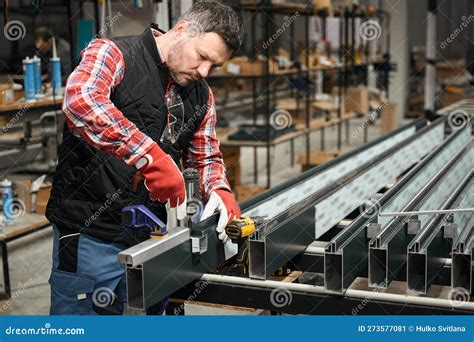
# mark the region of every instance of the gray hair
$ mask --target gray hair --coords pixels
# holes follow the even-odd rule
[[[244,35],[244,28],[242,22],[234,10],[229,6],[216,2],[197,2],[177,20],[179,21],[184,20],[191,24],[191,29],[201,33],[215,32],[222,38],[231,51],[236,52],[240,47],[242,43]]]

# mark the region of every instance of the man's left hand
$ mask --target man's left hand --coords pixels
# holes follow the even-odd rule
[[[225,244],[229,239],[225,232],[225,228],[228,223],[236,218],[240,218],[241,212],[232,192],[228,190],[224,189],[219,189],[212,192],[210,196],[209,200],[204,210],[202,215],[201,220],[207,219],[209,217],[213,215],[216,209],[218,210],[220,214],[216,230],[218,234],[219,239]]]

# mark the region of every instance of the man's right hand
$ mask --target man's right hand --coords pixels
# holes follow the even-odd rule
[[[171,157],[167,154],[155,143],[145,156],[139,159],[135,165],[139,170],[145,179],[145,187],[149,190],[151,199],[169,203],[169,208],[177,208],[177,217],[180,221],[186,217],[186,195],[184,179],[179,169]]]

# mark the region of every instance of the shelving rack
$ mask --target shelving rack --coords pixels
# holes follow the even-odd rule
[[[248,36],[253,50],[251,54],[254,58],[263,51],[266,61],[263,75],[242,74],[238,75],[210,75],[210,84],[219,80],[248,79],[252,80],[252,113],[253,123],[257,124],[261,104],[266,127],[266,137],[265,142],[255,141],[253,145],[254,151],[254,183],[258,184],[258,167],[257,148],[266,147],[266,160],[267,188],[271,187],[271,147],[283,142],[290,141],[291,146],[292,162],[294,164],[294,139],[305,136],[306,163],[309,164],[311,151],[310,134],[315,131],[321,130],[321,150],[325,150],[325,138],[324,131],[327,126],[337,125],[337,146],[340,151],[342,144],[342,123],[346,122],[346,141],[349,142],[349,121],[356,115],[344,115],[341,105],[348,87],[350,73],[362,70],[367,74],[369,65],[373,66],[375,71],[382,75],[383,81],[380,85],[388,96],[390,63],[390,38],[387,30],[385,51],[381,59],[373,60],[368,60],[368,50],[364,52],[365,61],[361,63],[356,63],[354,49],[356,39],[355,18],[376,20],[388,28],[389,23],[389,15],[381,9],[381,1],[378,10],[371,14],[358,12],[353,5],[342,8],[337,12],[331,14],[328,9],[315,9],[311,1],[307,3],[291,3],[273,4],[268,0],[263,0],[253,4],[231,4],[240,13],[250,13],[250,31]],[[273,19],[275,15],[296,15],[304,21],[304,51],[308,52],[310,47],[310,19],[313,15],[322,19],[322,40],[327,38],[327,17],[332,16],[340,17],[339,43],[339,58],[342,65],[310,67],[286,70],[279,72],[270,72],[270,66],[271,50],[276,50],[276,43],[266,49],[257,46],[256,36],[257,16],[263,18],[263,34],[262,41],[266,41],[276,32]],[[308,89],[303,92],[291,86],[289,92],[296,100],[298,113],[305,106],[306,119],[305,126],[294,132],[288,133],[288,140],[281,136],[273,141],[270,138],[271,131],[270,118],[274,107],[277,91],[275,84],[279,78],[296,76],[300,79],[314,80],[318,71],[323,71],[323,82],[328,78],[324,74],[330,71],[335,72],[338,79],[339,96],[338,117],[321,124],[311,122],[311,105],[313,100],[314,86],[308,83]],[[221,141],[222,146],[252,146],[251,141],[241,142],[235,141],[229,142]],[[291,40],[295,42],[295,24],[289,26]],[[296,58],[294,45],[290,44],[290,57],[293,62]],[[364,141],[367,141],[367,128],[364,124]],[[306,52],[306,64],[308,67],[310,56]],[[227,109],[224,103],[221,110]],[[261,88],[257,89],[260,80]],[[366,83],[367,77],[362,81]]]

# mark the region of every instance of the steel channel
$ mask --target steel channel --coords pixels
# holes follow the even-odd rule
[[[367,218],[361,215],[348,227],[342,231],[332,240],[327,249],[328,251],[335,252],[348,240],[352,237],[355,232],[360,229],[365,228],[365,224],[369,223]],[[375,219],[378,208],[381,204],[382,206],[388,201],[390,196],[397,192],[398,190],[405,183],[398,182],[395,186],[390,189],[373,207],[367,209],[367,212],[375,214],[369,217]],[[420,138],[422,134],[426,134],[428,132],[432,129],[439,128],[443,128],[437,125],[441,125],[445,121],[440,119],[441,120],[436,121],[436,126],[435,124],[425,127],[419,131],[417,135],[408,139],[410,143],[415,140]],[[397,147],[392,149],[388,155],[390,155],[400,149],[398,145]]]
[[[366,198],[373,194],[374,188],[374,182],[370,175],[382,174],[378,168],[392,166],[391,170],[378,181],[380,189],[411,166],[414,161],[420,159],[429,152],[428,148],[434,148],[433,142],[443,139],[443,120],[439,120],[436,125],[426,127],[418,134],[408,138],[383,153],[377,157],[360,166],[355,170],[337,182],[313,194],[279,215],[271,221],[265,231],[256,238],[249,241],[249,274],[251,278],[264,279],[303,250],[317,238],[359,206],[362,198]],[[356,190],[351,190],[349,184],[353,184],[357,187],[361,187],[366,184],[365,194],[356,196],[360,198],[342,209],[331,197],[338,197],[339,192],[348,192],[343,198],[350,197]],[[317,221],[323,216],[316,211],[325,208],[331,213],[331,222],[325,222],[323,231],[318,234],[318,228],[322,224]],[[410,159],[404,158],[404,154],[409,154],[411,152]],[[403,160],[396,168],[396,160]],[[413,156],[413,151],[417,151],[417,155]],[[338,209],[341,213],[335,214]],[[424,143],[420,143],[424,139]]]
[[[381,211],[388,207],[395,210],[408,211],[417,209],[422,200],[433,186],[449,169],[456,161],[456,157],[449,159],[453,154],[460,156],[467,145],[465,137],[466,130],[463,132],[459,131],[448,138],[445,144],[441,145],[427,157],[400,181],[404,183],[404,186],[397,188],[397,193],[393,195],[387,194],[389,198],[388,202],[383,205]],[[406,264],[406,248],[414,236],[408,229],[409,222],[418,217],[394,217],[386,226],[382,228],[381,232],[369,242],[369,286],[386,288],[402,269],[403,265]],[[393,206],[400,202],[399,197],[403,197],[407,193],[417,194],[402,208]],[[430,179],[428,183],[421,188],[417,187],[418,179]],[[452,148],[458,148],[461,142],[466,144],[461,151],[456,153]],[[433,163],[442,166],[440,170],[430,167]],[[380,215],[378,220],[380,223]]]
[[[328,292],[342,293],[352,282],[357,276],[367,276],[368,267],[367,263],[368,251],[367,224],[376,222],[376,215],[379,205],[387,202],[389,195],[396,192],[399,187],[395,185],[376,203],[365,212],[372,213],[370,217],[361,214],[354,222],[335,237],[329,244],[325,251],[325,287]],[[433,143],[437,139],[443,139],[444,120],[438,120],[436,125],[422,129],[416,137],[410,138],[403,142],[404,147],[397,146],[389,151],[388,157],[397,159],[398,153],[403,154],[403,149],[408,149],[413,152],[413,145],[422,145],[418,139],[429,137],[429,145],[434,148]],[[429,133],[433,131],[432,135],[424,135]],[[424,155],[431,151],[424,151]],[[390,164],[394,163],[389,158]],[[359,183],[364,180],[358,180]],[[421,159],[422,155],[417,158]]]
[[[224,252],[223,245],[216,238],[215,229],[217,222],[217,214],[210,218],[192,227],[191,235],[198,234],[208,234],[208,251],[199,258],[192,255],[189,240],[174,248],[148,261],[142,265],[127,268],[127,292],[129,303],[138,308],[148,307],[155,304],[175,291],[196,279],[202,274],[216,267],[224,261]],[[269,202],[290,188],[297,186],[307,180],[329,171],[344,162],[348,162],[360,154],[369,153],[373,155],[379,144],[392,145],[398,143],[399,137],[412,137],[416,133],[428,128],[427,120],[423,118],[408,125],[400,128],[385,136],[375,140],[359,149],[352,151],[316,168],[309,170],[300,176],[290,180],[242,203],[241,207],[244,214],[261,207],[261,203]]]
[[[408,246],[407,265],[407,285],[408,291],[416,293],[426,293],[434,278],[444,265],[443,258],[449,257],[452,247],[452,237],[447,237],[443,228],[446,223],[446,218],[450,215],[434,215],[411,242]],[[448,209],[456,205],[463,193],[468,189],[473,177],[472,172],[469,172],[461,182],[453,190],[444,189],[449,196],[441,205],[441,209]],[[443,185],[447,183],[447,180],[442,180]],[[471,155],[466,152],[465,156]],[[454,174],[453,170],[450,174]]]
[[[442,169],[449,161],[472,141],[471,135],[468,129],[459,130],[449,136],[443,144],[437,148],[425,158],[408,174],[398,183],[403,185],[403,187],[398,188],[398,192],[383,205],[380,212],[400,210],[404,204],[412,202],[426,184],[426,179],[435,178],[438,171]],[[381,231],[377,236],[376,243],[382,243],[390,239],[395,232],[390,228],[392,223],[402,222],[403,218],[399,217],[385,217],[378,214],[377,222],[382,225]],[[408,182],[415,185],[405,184]]]
[[[466,225],[463,230],[462,233],[453,245],[452,259],[451,278],[452,292],[461,292],[471,294],[473,294],[474,289],[473,282],[474,277],[473,254],[474,245],[473,247],[474,225],[474,216],[472,216],[470,221]]]
[[[162,238],[152,238],[118,253],[118,261],[123,264],[133,268],[142,264],[177,246],[190,239],[190,231],[188,228],[176,227],[178,228],[171,229],[166,237]]]
[[[126,268],[127,292],[128,305],[132,308],[145,309],[157,303],[182,287],[196,279],[209,270],[214,269],[225,260],[223,244],[219,241],[215,232],[215,226],[217,223],[217,218],[215,215],[207,220],[193,226],[191,233],[193,236],[197,234],[207,235],[208,241],[208,248],[207,252],[201,255],[196,255],[191,252],[191,240],[189,239],[175,247],[166,251],[155,257],[148,260],[140,265]]]

